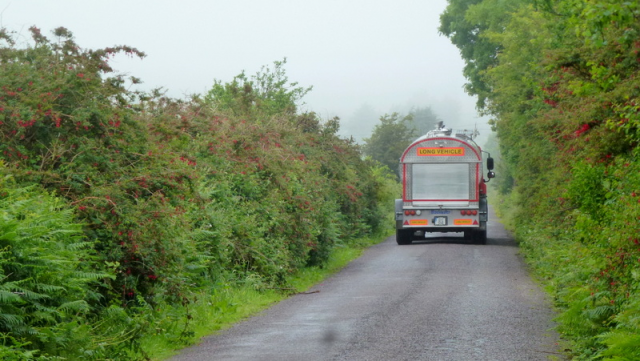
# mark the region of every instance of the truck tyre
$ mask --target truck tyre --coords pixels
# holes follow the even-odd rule
[[[474,239],[473,239],[476,244],[486,244],[487,240],[487,231],[485,228],[484,230],[480,230],[476,231],[474,235]]]
[[[396,232],[396,240],[398,245],[407,245],[412,243],[413,231],[411,230],[401,229],[397,229]]]

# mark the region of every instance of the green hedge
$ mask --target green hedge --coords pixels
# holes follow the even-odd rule
[[[299,113],[296,106],[307,91],[288,82],[283,66],[287,61],[275,62],[273,68],[265,67],[254,78],[241,74],[229,83],[215,82],[210,93],[181,100],[166,98],[159,89],[148,93],[126,90],[140,81],[115,73],[107,62],[115,53],[144,57],[144,53],[126,46],[94,50],[80,49],[67,29],[55,29],[53,42],[31,27],[33,43],[26,47],[14,46],[14,34],[2,29],[0,40],[0,177],[5,177],[0,190],[0,210],[4,216],[0,238],[0,271],[3,275],[0,298],[0,334],[3,338],[2,357],[17,359],[131,359],[146,357],[138,342],[144,335],[173,328],[178,343],[191,337],[189,306],[202,291],[215,295],[217,288],[230,283],[245,284],[248,280],[259,289],[284,288],[289,277],[305,267],[325,265],[331,250],[386,228],[397,183],[385,168],[363,157],[357,145],[337,136],[338,119],[322,121],[314,113]],[[17,254],[16,241],[24,248]]]
[[[640,207],[639,152],[640,130],[640,41],[640,5],[636,2],[607,1],[451,0],[441,19],[441,30],[459,47],[466,62],[467,90],[478,97],[480,110],[492,116],[491,122],[499,139],[504,179],[498,181],[499,189],[510,201],[515,232],[529,260],[545,278],[560,310],[558,329],[573,343],[571,355],[579,360],[636,360],[640,349],[639,298],[640,249],[638,242]]]

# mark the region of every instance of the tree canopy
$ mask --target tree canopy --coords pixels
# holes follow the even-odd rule
[[[365,143],[363,147],[364,154],[379,162],[394,171],[398,169],[399,161],[402,154],[409,144],[416,138],[416,134],[415,130],[407,125],[412,119],[412,115],[402,116],[396,112],[391,114],[386,114],[380,117],[380,123],[376,125],[371,136],[365,139]]]

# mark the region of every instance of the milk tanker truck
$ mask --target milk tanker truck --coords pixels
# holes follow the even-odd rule
[[[473,139],[477,132],[469,131],[454,132],[446,127],[440,122],[435,129],[417,139],[405,150],[400,159],[400,174],[402,182],[402,199],[395,200],[396,239],[399,245],[407,245],[419,238],[424,239],[427,232],[463,232],[466,239],[479,244],[485,244],[487,237],[488,208],[486,183],[495,176],[493,171],[494,161],[488,153],[482,151]],[[483,153],[487,154],[486,162],[487,180],[484,180]]]

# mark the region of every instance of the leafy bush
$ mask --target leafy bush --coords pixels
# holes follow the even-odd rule
[[[598,222],[602,218],[603,204],[607,199],[611,197],[611,189],[615,187],[609,178],[606,174],[606,168],[600,164],[594,165],[587,163],[578,163],[573,167],[571,180],[567,188],[566,198],[578,209]]]
[[[288,81],[281,61],[263,69],[254,77],[238,76],[230,83],[215,82],[210,92],[184,100],[167,99],[159,90],[148,93],[126,90],[140,81],[115,73],[108,63],[110,57],[120,53],[143,57],[143,52],[124,46],[95,50],[80,49],[67,29],[55,29],[53,42],[33,27],[33,46],[18,48],[7,30],[0,31],[0,157],[7,165],[0,168],[0,177],[12,176],[11,187],[2,196],[13,223],[2,224],[7,240],[13,239],[13,227],[22,227],[19,240],[28,248],[32,242],[61,238],[48,249],[24,248],[19,259],[13,248],[0,248],[3,273],[2,314],[5,358],[58,357],[101,359],[145,358],[138,340],[153,332],[172,333],[171,342],[181,343],[190,340],[193,315],[189,305],[201,294],[213,294],[221,284],[246,284],[249,279],[256,289],[285,288],[289,276],[308,266],[324,266],[334,246],[347,245],[360,237],[384,230],[393,213],[380,202],[391,204],[388,194],[397,193],[397,183],[373,161],[363,159],[358,146],[337,136],[339,119],[321,120],[313,113],[298,114],[298,103],[308,90]],[[62,256],[72,257],[52,275],[40,272],[49,261],[60,267]],[[24,220],[46,224],[27,233]],[[23,218],[38,204],[42,207],[32,218]]]
[[[639,338],[637,299],[640,295],[638,232],[640,181],[637,175],[640,162],[638,150],[639,59],[640,9],[637,3],[600,0],[588,2],[562,1],[549,2],[452,0],[443,16],[441,30],[460,48],[466,62],[467,91],[478,96],[481,110],[493,116],[492,124],[498,133],[502,160],[513,182],[510,207],[518,210],[514,222],[517,237],[537,271],[545,277],[561,310],[558,329],[575,344],[573,353],[577,360],[629,360],[638,358]]]

